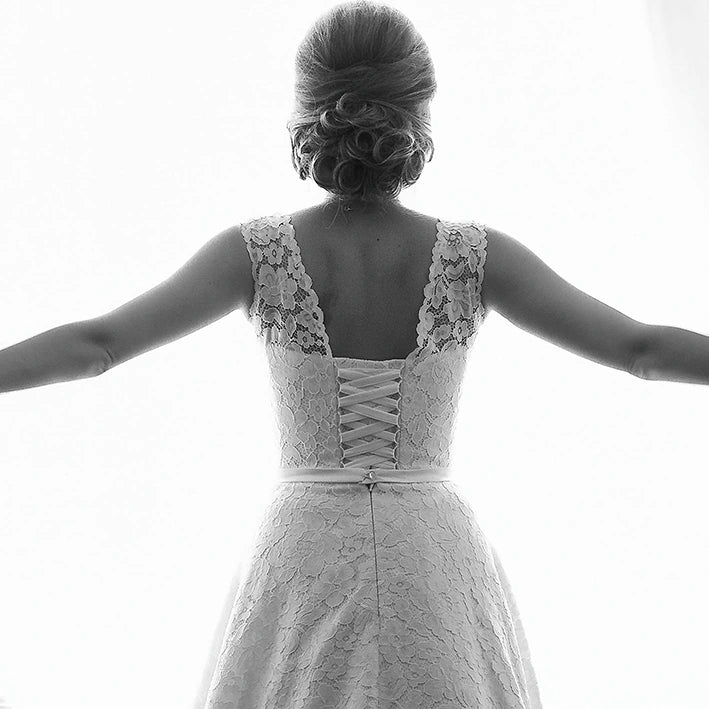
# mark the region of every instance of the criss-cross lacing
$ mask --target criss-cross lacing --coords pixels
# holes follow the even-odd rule
[[[401,368],[390,368],[379,370],[372,374],[372,368],[340,367],[338,371],[339,383],[338,403],[340,411],[340,434],[343,467],[396,468],[396,435],[398,426]]]

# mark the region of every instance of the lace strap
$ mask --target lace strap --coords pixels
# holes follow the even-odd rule
[[[477,232],[471,241],[471,252],[469,258],[469,266],[473,282],[473,286],[471,292],[473,306],[479,321],[485,320],[486,312],[482,300],[482,289],[484,277],[484,272],[487,256],[487,229],[486,225],[479,223],[471,222],[471,224]]]
[[[318,352],[326,356],[327,351],[321,336],[319,321],[315,318],[314,299],[311,289],[304,287],[301,262],[288,237],[289,226],[286,218],[280,214],[254,219],[244,223],[241,228],[252,263],[252,274],[254,282],[254,298],[248,314],[251,321],[266,338],[267,342],[274,341],[284,344],[295,342],[304,353]]]
[[[425,299],[421,310],[419,322],[419,347],[423,350],[442,351],[458,345],[466,346],[471,344],[484,317],[481,294],[486,256],[487,236],[485,226],[474,221],[464,222],[439,221],[439,225],[443,238],[435,251],[431,269],[431,279],[425,290]]]
[[[248,313],[249,319],[268,342],[295,343],[304,354],[316,352],[328,356],[328,343],[320,317],[317,299],[301,261],[296,244],[290,237],[290,224],[285,216],[274,215],[259,218],[243,223],[241,229],[251,259],[254,284],[254,299]],[[438,220],[439,237],[433,251],[428,283],[425,287],[417,328],[417,351],[431,350],[440,351],[456,345],[470,346],[485,315],[481,297],[486,257],[487,234],[485,225],[473,221],[455,222]]]

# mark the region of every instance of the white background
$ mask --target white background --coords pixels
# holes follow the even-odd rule
[[[239,310],[208,327],[95,378],[0,394],[0,695],[15,709],[201,708],[248,543],[269,494],[278,457],[266,364],[254,333]],[[293,59],[298,42],[329,2],[90,3],[7,0],[0,7],[1,65],[0,349],[59,325],[106,313],[167,278],[217,232],[258,216],[294,211],[321,201],[325,193],[293,172],[286,123],[292,107]],[[409,16],[430,45],[440,87],[431,109],[436,153],[417,184],[401,194],[404,206],[452,220],[475,219],[516,237],[577,287],[637,320],[709,333],[707,295],[709,159],[705,131],[709,69],[701,45],[709,27],[705,4],[649,2],[452,0],[445,3],[391,2]],[[546,709],[698,707],[709,691],[704,639],[709,631],[705,474],[708,389],[701,385],[645,381],[586,360],[532,336],[491,312],[471,353],[453,450],[460,482],[508,572],[524,619]]]

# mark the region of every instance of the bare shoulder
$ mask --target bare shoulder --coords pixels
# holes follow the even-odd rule
[[[516,311],[531,308],[535,302],[543,302],[549,305],[552,298],[561,298],[579,294],[578,290],[550,267],[539,255],[520,240],[498,229],[486,226],[486,257],[481,298],[486,309],[496,310],[506,317],[515,315]]]
[[[105,350],[113,367],[145,352],[173,341],[209,324],[236,309],[248,310],[253,293],[250,256],[239,224],[223,230],[203,243],[176,271],[153,287],[107,313],[92,320],[93,335],[98,345]]]
[[[227,273],[231,275],[230,281],[234,290],[234,301],[239,309],[247,314],[252,302],[254,294],[254,286],[252,274],[252,260],[242,230],[244,224],[239,223],[225,229],[214,238],[215,246],[215,256]]]
[[[206,241],[202,245],[172,278],[171,282],[177,286],[192,288],[193,302],[199,303],[202,308],[226,311],[237,309],[247,313],[253,296],[252,262],[242,230],[243,224],[238,223],[224,229]]]
[[[515,286],[519,286],[517,278],[524,267],[524,263],[530,261],[535,256],[528,248],[517,239],[497,229],[486,225],[486,255],[484,267],[484,274],[481,298],[485,310],[498,310],[502,305],[505,294],[509,297]]]
[[[584,357],[614,368],[633,371],[638,354],[645,346],[645,340],[648,326],[626,315],[578,288],[560,275],[534,252],[514,237],[493,228],[486,228],[487,234],[486,260],[481,296],[484,307],[493,309],[515,325],[541,338]]]

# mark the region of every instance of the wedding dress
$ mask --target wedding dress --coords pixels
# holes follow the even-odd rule
[[[209,688],[206,709],[541,709],[539,691],[519,612],[498,555],[478,525],[471,506],[452,478],[449,454],[468,354],[486,314],[480,297],[486,257],[486,228],[475,222],[456,223],[439,220],[417,327],[417,346],[405,359],[371,360],[333,356],[318,297],[304,268],[290,215],[257,218],[240,226],[251,258],[255,295],[248,316],[266,350],[280,440],[280,465],[272,499],[264,511],[239,587]]]

